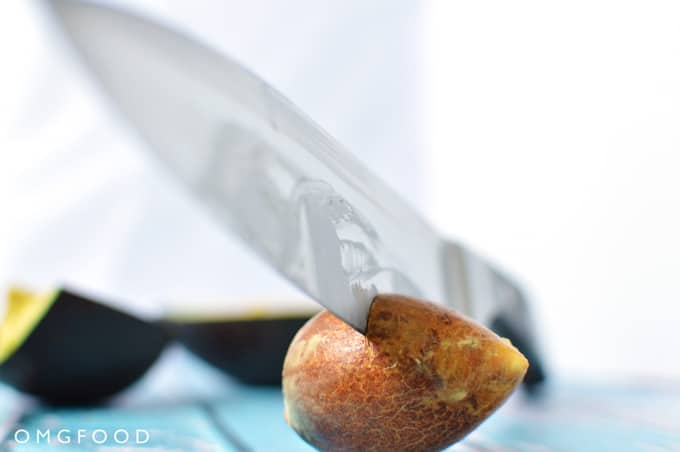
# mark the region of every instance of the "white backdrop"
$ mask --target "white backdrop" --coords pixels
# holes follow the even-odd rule
[[[133,135],[112,115],[85,73],[61,41],[37,2],[0,2],[0,50],[4,56],[0,89],[0,216],[0,285],[21,281],[38,287],[64,283],[120,302],[142,312],[155,313],[168,306],[174,309],[245,309],[256,304],[270,307],[312,305],[194,208],[146,157]],[[170,23],[242,61],[282,91],[411,201],[422,199],[419,181],[422,160],[415,150],[422,148],[420,125],[422,51],[421,6],[413,3],[299,0],[287,2],[258,1],[168,1],[117,1]]]
[[[619,377],[630,375],[680,377],[680,336],[674,334],[680,313],[680,213],[680,7],[674,2],[500,2],[320,1],[190,2],[158,0],[128,3],[178,25],[248,64],[293,99],[451,236],[464,239],[522,277],[534,293],[539,321],[553,365],[562,374]],[[158,301],[183,300],[205,307],[242,297],[295,298],[300,297],[193,209],[144,158],[134,138],[106,109],[85,76],[56,39],[34,4],[17,1],[0,3],[0,50],[3,55],[0,90],[0,285],[20,280],[40,286],[65,281],[129,304],[142,312],[158,310]]]
[[[517,271],[526,279],[535,294],[554,365],[564,371],[596,374],[680,377],[680,78],[680,3],[671,1],[596,1],[548,2],[538,1],[428,2],[426,30],[429,157],[427,167],[432,216],[442,228],[465,239]]]

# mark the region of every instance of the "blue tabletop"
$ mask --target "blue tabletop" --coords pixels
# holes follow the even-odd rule
[[[312,451],[284,422],[281,389],[246,387],[238,384],[178,348],[169,351],[141,382],[107,406],[73,409],[49,409],[33,403],[6,387],[0,387],[0,434],[5,433],[2,448],[14,451],[100,451],[121,449],[128,450],[181,451]],[[680,450],[680,387],[645,384],[564,384],[556,382],[547,387],[543,397],[529,399],[520,393],[462,442],[452,447],[451,451],[635,451]],[[120,444],[131,434],[126,447]],[[51,436],[48,441],[44,435],[48,430]],[[78,438],[79,429],[83,436]]]

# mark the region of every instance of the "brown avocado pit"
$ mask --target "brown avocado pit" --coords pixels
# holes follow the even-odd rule
[[[164,321],[165,326],[176,340],[183,344],[190,351],[215,367],[234,377],[241,382],[250,385],[281,385],[281,370],[288,346],[296,333],[316,312],[294,312],[281,314],[265,311],[254,311],[240,316],[233,317],[216,314],[208,317],[171,317]]]
[[[528,361],[508,341],[463,316],[441,306],[397,295],[380,295],[373,301],[369,316],[366,334],[362,335],[329,312],[323,312],[311,319],[296,335],[287,353],[283,369],[283,388],[286,421],[309,443],[322,450],[393,451],[417,451],[440,450],[463,438],[499,407],[520,383],[528,368]]]
[[[139,379],[158,358],[167,341],[166,333],[155,325],[67,290],[61,289],[38,293],[15,288],[9,291],[5,317],[0,327],[0,379],[20,391],[37,397],[46,403],[56,405],[80,405],[98,402],[117,393]]]

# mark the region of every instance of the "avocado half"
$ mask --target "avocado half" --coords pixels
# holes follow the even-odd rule
[[[166,332],[158,326],[64,289],[60,289],[37,293],[15,288],[8,292],[6,315],[0,326],[0,379],[20,391],[38,397],[48,403],[58,405],[71,405],[95,403],[115,394],[139,379],[157,359],[167,342]]]
[[[164,321],[165,326],[175,338],[194,354],[243,383],[253,385],[280,385],[283,363],[288,347],[296,333],[316,312],[304,312],[283,314],[275,314],[260,310],[256,310],[242,316],[234,317],[217,316],[196,318],[186,317],[170,317]]]

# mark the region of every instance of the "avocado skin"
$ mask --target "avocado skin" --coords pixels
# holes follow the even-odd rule
[[[281,318],[213,320],[207,321],[189,321],[169,320],[164,322],[165,326],[175,338],[194,354],[243,383],[251,385],[264,385],[275,386],[281,384],[281,375],[284,359],[289,345],[296,333],[313,314],[296,317]]]
[[[54,405],[80,405],[96,403],[122,390],[140,378],[157,359],[168,340],[164,330],[153,324],[107,306],[92,301],[67,290],[61,290],[50,309],[24,342],[0,367],[0,379],[20,391],[40,398],[43,402]]]

